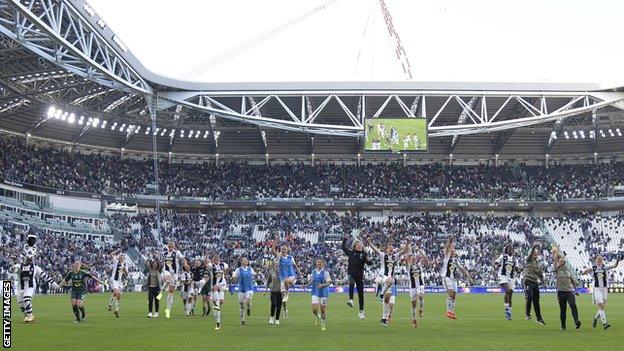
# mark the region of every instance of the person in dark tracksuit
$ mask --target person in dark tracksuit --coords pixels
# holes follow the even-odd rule
[[[523,284],[525,292],[525,299],[526,303],[525,310],[526,319],[531,320],[531,310],[532,304],[535,311],[536,318],[536,322],[545,325],[544,321],[542,318],[540,304],[540,294],[538,281],[544,283],[544,275],[542,267],[539,260],[539,245],[535,244],[526,259],[526,263],[522,273],[523,277]]]
[[[162,281],[160,270],[162,269],[159,262],[155,259],[148,259],[145,263],[148,270],[146,274],[147,277],[146,286],[148,290],[148,318],[157,318],[159,314],[159,301],[157,298],[157,296],[160,292]],[[154,311],[155,306],[155,313]]]
[[[354,286],[357,287],[359,308],[359,312],[358,316],[361,320],[365,318],[364,309],[364,272],[366,264],[372,264],[372,261],[369,260],[367,254],[364,250],[364,246],[362,242],[356,241],[352,245],[352,249],[347,246],[348,237],[345,237],[342,242],[342,249],[348,257],[349,294],[349,299],[347,303],[350,307],[353,307]]]
[[[556,277],[557,294],[560,310],[561,329],[566,331],[567,304],[568,306],[569,304],[574,321],[575,329],[579,329],[581,325],[578,314],[578,310],[575,297],[579,294],[576,291],[576,280],[567,264],[565,256],[559,251],[557,247],[553,247],[552,252],[554,260],[554,270]]]
[[[270,299],[271,303],[269,324],[273,324],[280,325],[280,316],[282,305],[282,294],[281,283],[279,278],[279,274],[277,266],[271,263],[267,277],[267,281],[265,285],[266,289],[270,290]]]

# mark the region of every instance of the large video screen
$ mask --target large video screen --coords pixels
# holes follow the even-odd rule
[[[428,151],[427,123],[425,118],[374,118],[365,120],[365,151],[389,151],[393,152],[410,151]]]

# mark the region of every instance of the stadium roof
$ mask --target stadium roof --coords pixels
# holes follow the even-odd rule
[[[92,57],[79,56],[80,66],[63,54],[56,60],[42,43],[16,40],[18,30],[3,22],[0,26],[0,129],[41,138],[115,149],[150,150],[152,145],[151,119],[147,101],[157,95],[157,142],[159,151],[181,154],[262,155],[355,155],[362,152],[362,119],[377,116],[425,116],[429,119],[431,135],[429,154],[413,157],[444,158],[450,154],[489,157],[498,154],[505,158],[521,155],[542,156],[546,154],[592,155],[624,151],[621,134],[624,128],[620,89],[597,83],[509,83],[388,81],[360,82],[257,82],[201,83],[165,78],[147,70],[115,36],[110,28],[98,26],[99,17],[88,15],[84,1],[66,0],[59,3],[68,9],[60,27],[81,23],[95,34],[110,51],[93,53]],[[0,19],[12,19],[18,11],[24,15],[32,13],[43,22],[51,19],[42,15],[44,3],[12,0],[0,6]],[[69,31],[54,34],[53,28],[33,20],[36,36],[45,35],[51,48],[72,49]],[[98,124],[88,123],[89,118],[98,120]],[[73,49],[82,45],[76,40]]]

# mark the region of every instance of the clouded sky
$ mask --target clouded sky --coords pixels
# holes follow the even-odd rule
[[[89,3],[148,69],[165,76],[208,82],[267,81],[382,81],[407,79],[395,55],[395,42],[390,38],[378,0],[178,0],[174,2],[161,0],[89,0]],[[624,36],[620,25],[624,11],[624,1],[614,0],[385,0],[409,62],[414,81],[589,82],[610,85],[624,85]]]

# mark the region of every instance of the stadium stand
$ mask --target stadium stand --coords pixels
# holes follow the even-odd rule
[[[320,198],[372,198],[401,199],[426,198],[484,199],[495,200],[505,199],[562,201],[573,199],[598,199],[613,196],[615,187],[624,184],[624,162],[616,162],[601,164],[555,165],[550,167],[517,165],[448,165],[439,163],[405,166],[396,163],[370,164],[364,165],[318,164],[314,166],[296,163],[261,165],[228,162],[216,165],[212,162],[184,163],[160,162],[159,169],[161,194],[172,197],[204,197],[210,199]],[[59,189],[102,194],[127,195],[150,194],[152,161],[93,153],[68,152],[54,148],[26,145],[22,139],[4,136],[0,141],[0,174],[4,179]]]

